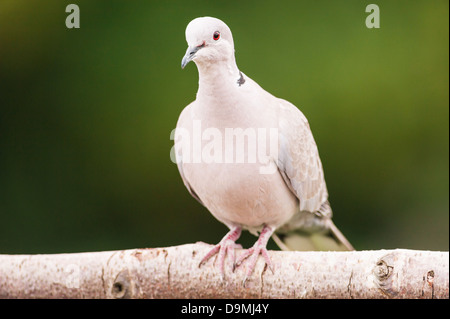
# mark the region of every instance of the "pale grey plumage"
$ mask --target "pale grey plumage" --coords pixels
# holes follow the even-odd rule
[[[220,20],[208,17],[192,20],[186,30],[186,39],[189,46],[182,63],[183,68],[191,59],[196,63],[199,73],[199,89],[195,100],[182,111],[177,124],[177,129],[182,129],[191,134],[195,134],[195,123],[201,123],[203,129],[212,127],[224,135],[226,128],[278,128],[278,158],[274,158],[271,153],[265,159],[265,163],[271,162],[279,168],[272,174],[260,174],[261,163],[193,163],[182,152],[187,143],[184,139],[175,141],[176,153],[178,166],[183,181],[190,193],[218,219],[231,229],[244,228],[256,233],[267,227],[268,231],[262,231],[269,236],[275,231],[282,233],[282,241],[278,236],[273,237],[282,248],[299,249],[297,245],[300,234],[330,234],[334,236],[335,242],[331,249],[353,248],[330,220],[332,216],[322,165],[316,145],[307,120],[300,110],[287,101],[275,97],[264,90],[255,82],[239,70],[235,62],[233,38],[230,29]],[[265,154],[269,154],[268,146],[264,144]],[[202,141],[202,148],[209,141]],[[239,236],[234,232],[233,241]],[[245,156],[250,152],[246,148]],[[220,37],[215,39],[218,32]]]

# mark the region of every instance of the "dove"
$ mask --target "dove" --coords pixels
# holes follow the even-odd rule
[[[263,257],[270,270],[275,272],[266,247],[271,236],[282,250],[353,250],[352,246],[332,221],[332,212],[319,153],[307,119],[299,109],[288,101],[273,96],[240,70],[236,63],[233,37],[230,28],[221,20],[211,17],[200,17],[193,20],[187,25],[185,34],[188,47],[181,63],[183,70],[191,60],[196,64],[199,76],[198,90],[194,101],[184,108],[178,119],[174,141],[176,163],[183,182],[191,195],[209,210],[212,215],[231,230],[204,256],[199,265],[203,265],[216,253],[221,273],[225,276],[225,264],[228,259],[234,270],[245,262],[249,263],[243,285],[253,272],[259,256]],[[259,237],[254,245],[244,251],[236,261],[235,250],[241,246],[236,243],[243,229]],[[236,144],[244,141],[244,146]]]

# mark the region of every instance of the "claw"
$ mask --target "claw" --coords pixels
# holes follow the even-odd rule
[[[249,267],[246,275],[243,281],[244,288],[247,280],[252,274],[257,262],[257,260],[260,254],[262,255],[266,263],[270,270],[274,273],[274,270],[272,262],[268,254],[266,247],[268,241],[274,230],[268,226],[264,226],[264,227],[257,241],[252,248],[249,249],[241,255],[235,265],[234,269],[240,266],[243,262],[245,260],[250,257],[249,262]]]
[[[235,248],[242,248],[242,246],[234,242],[240,237],[241,231],[241,227],[235,227],[227,233],[227,235],[216,245],[206,254],[199,264],[199,268],[200,267],[213,256],[218,253],[218,259],[217,257],[223,280],[225,277],[225,258],[228,254],[228,258],[232,264],[234,270],[235,266]]]
[[[221,246],[222,245],[218,244],[206,254],[199,264],[199,268],[214,255],[220,250]]]

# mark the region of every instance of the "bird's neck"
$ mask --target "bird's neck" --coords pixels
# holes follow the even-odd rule
[[[239,70],[234,59],[231,60],[221,61],[214,63],[207,62],[203,63],[196,63],[199,71],[199,87],[197,95],[197,99],[205,99],[210,101],[220,101],[227,97],[240,86],[239,81],[242,75]]]

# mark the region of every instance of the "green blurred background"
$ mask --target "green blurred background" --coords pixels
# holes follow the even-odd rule
[[[297,105],[309,119],[320,151],[336,223],[357,249],[407,248],[414,249],[449,250],[449,1],[374,1],[381,10],[381,29],[368,29],[365,25],[367,1],[186,1],[0,0],[0,253],[55,253],[167,246],[200,241],[217,243],[226,232],[226,227],[216,220],[188,194],[169,155],[172,144],[170,134],[183,108],[195,98],[198,76],[194,63],[181,71],[180,63],[186,49],[184,30],[189,21],[198,16],[215,16],[225,21],[233,31],[239,68],[268,91]],[[67,29],[65,6],[70,3],[78,3],[81,13],[81,29]],[[240,241],[246,248],[254,243],[255,237],[246,233]]]

